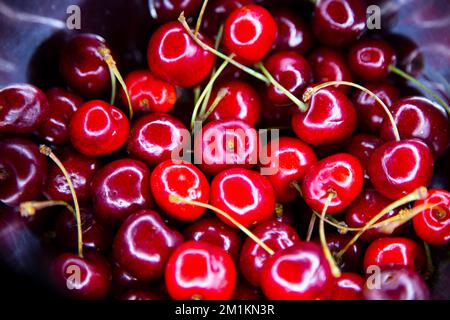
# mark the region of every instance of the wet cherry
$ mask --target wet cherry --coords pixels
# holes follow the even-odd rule
[[[346,147],[346,152],[354,156],[360,160],[362,166],[365,171],[365,179],[369,180],[370,178],[366,172],[369,161],[372,154],[374,150],[383,144],[383,140],[375,136],[364,134],[355,134],[350,138]]]
[[[163,22],[167,22],[172,20],[176,20],[182,11],[188,17],[194,15],[200,8],[202,1],[200,0],[148,0],[149,9],[151,17],[159,23]]]
[[[293,50],[301,54],[307,53],[312,46],[314,40],[313,39],[312,31],[308,24],[303,19],[303,18],[291,10],[284,8],[273,10],[272,14],[277,24],[278,35],[272,49],[277,51],[282,50]]]
[[[345,272],[351,272],[360,273],[363,269],[363,263],[365,247],[361,242],[357,241],[351,245],[339,259],[335,255],[344,248],[349,242],[353,236],[349,235],[338,234],[334,233],[335,234],[327,234],[326,239],[328,246],[332,254],[334,254],[336,262],[341,270]],[[319,244],[319,239],[314,240]]]
[[[332,300],[362,300],[362,292],[365,282],[363,278],[359,274],[353,273],[342,273],[340,278],[336,279],[335,285],[332,294],[330,298]]]

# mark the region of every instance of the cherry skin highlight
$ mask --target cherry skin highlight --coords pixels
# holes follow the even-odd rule
[[[148,3],[151,17],[159,23],[162,23],[174,20],[176,20],[182,11],[188,17],[193,15],[200,9],[202,2],[201,0],[149,0]]]
[[[332,300],[362,300],[362,292],[365,282],[363,278],[359,275],[355,273],[342,273],[341,277],[336,280],[333,292],[330,298]]]
[[[284,8],[280,8],[273,11],[273,17],[277,24],[277,28],[278,32],[277,37],[272,49],[277,51],[284,50],[292,50],[302,54],[304,54],[308,52],[312,46],[314,41],[311,28],[309,26],[300,15],[298,15],[292,11]]]

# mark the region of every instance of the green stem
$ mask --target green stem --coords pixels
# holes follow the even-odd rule
[[[228,94],[228,90],[225,88],[221,88],[223,89],[220,89],[216,97],[211,105],[208,109],[204,114],[200,116],[200,119],[203,121],[207,119],[212,113],[215,109],[221,100]]]
[[[200,29],[204,13],[208,3],[208,0],[204,0],[198,17],[195,30],[195,36],[197,36]]]

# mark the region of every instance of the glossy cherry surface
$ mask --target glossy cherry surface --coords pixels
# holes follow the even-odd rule
[[[180,300],[194,299],[207,300],[226,300],[231,298],[235,288],[237,275],[235,266],[231,257],[225,251],[220,248],[204,242],[199,242],[189,241],[179,246],[170,257],[165,270],[165,282],[169,294],[173,299]]]
[[[308,52],[312,46],[314,40],[310,26],[304,21],[302,17],[295,12],[284,8],[280,8],[272,11],[273,17],[277,24],[277,28],[278,32],[277,37],[272,49],[277,50],[293,50],[301,54],[304,54]]]
[[[334,288],[332,294],[330,298],[332,300],[362,300],[362,292],[365,282],[363,278],[359,274],[353,273],[342,273],[340,278],[336,279]]]
[[[346,147],[346,152],[356,157],[360,160],[362,166],[366,170],[371,156],[374,150],[383,144],[383,140],[375,136],[370,135],[366,134],[355,134],[350,138]],[[365,178],[369,179],[367,174],[365,171]]]
[[[189,17],[196,13],[200,9],[202,2],[201,0],[148,0],[148,4],[151,17],[155,20],[160,23],[169,21],[177,19],[181,12],[184,12],[185,16]]]
[[[335,256],[335,260],[342,272],[351,272],[360,273],[363,269],[363,261],[364,257],[365,247],[360,241],[357,241],[351,245],[341,257],[337,260],[336,254],[344,248],[353,237],[350,235],[338,234],[334,233],[326,234],[326,240],[331,253]],[[317,238],[315,241],[319,244],[321,239]]]

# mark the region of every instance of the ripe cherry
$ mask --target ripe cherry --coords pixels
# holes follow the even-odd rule
[[[224,25],[223,36],[222,42],[224,46],[230,53],[234,53],[238,59],[247,64],[252,64],[262,60],[271,49],[277,35],[277,26],[276,22],[270,13],[264,8],[258,5],[250,4],[237,9],[230,14],[227,18]]]
[[[93,100],[82,105],[73,115],[70,124],[70,136],[73,146],[80,152],[88,156],[96,156],[109,154],[121,148],[127,139],[129,131],[129,122],[124,113],[119,109],[101,100]]]
[[[355,134],[350,138],[346,147],[346,152],[354,156],[360,160],[362,166],[365,171],[364,174],[364,178],[368,180],[370,179],[366,171],[371,156],[374,150],[383,144],[383,140],[375,136],[364,134]]]
[[[45,95],[40,89],[28,84],[16,84],[4,88],[0,90],[0,134],[29,134],[36,130],[45,120],[49,111],[49,107],[47,99]]]
[[[363,269],[363,263],[365,247],[361,242],[357,241],[350,246],[341,257],[337,258],[337,253],[339,252],[348,244],[352,237],[351,235],[335,234],[326,234],[326,241],[330,250],[335,258],[336,262],[341,270],[345,272],[351,272],[360,273]],[[321,241],[317,238],[316,241],[318,243]]]
[[[433,159],[431,151],[424,143],[419,140],[403,140],[401,141],[393,141],[387,142],[374,151],[369,161],[368,172],[372,183],[376,190],[388,198],[394,200],[398,199],[418,188],[422,186],[428,186],[433,173]]]
[[[201,48],[189,35],[180,22],[168,22],[157,29],[153,34],[149,42],[147,55],[150,69],[155,76],[164,80],[176,86],[189,87],[197,85],[207,77],[211,71],[213,67],[215,59],[213,54]],[[198,35],[199,39],[211,46],[213,46],[210,40],[206,38],[199,33]]]
[[[358,159],[351,155],[342,153],[327,157],[312,165],[304,177],[301,187],[303,197],[308,206],[317,212],[321,212],[330,194],[334,195],[331,200],[328,207],[327,213],[330,214],[336,213],[344,209],[357,197],[361,190],[363,185],[363,169]]]
[[[292,11],[285,8],[281,8],[273,11],[273,17],[277,24],[278,35],[272,49],[277,51],[284,50],[292,50],[302,54],[307,53],[312,46],[314,40],[313,39],[312,31],[308,24],[304,21],[302,17]]]
[[[281,106],[274,105],[265,99],[261,102],[263,103],[262,117],[259,126],[263,128],[268,127],[266,128],[277,127],[289,127],[291,124],[291,120],[293,115],[298,109],[297,105]]]
[[[111,262],[112,268],[112,291],[115,293],[121,293],[125,291],[125,290],[141,288],[145,285],[145,282],[139,280],[128,272],[115,261],[113,260],[113,256]]]
[[[332,300],[362,300],[362,292],[365,282],[363,278],[359,275],[355,273],[342,273],[340,278],[336,279],[335,285],[332,294],[330,298]]]
[[[183,243],[183,236],[177,231],[169,229],[158,214],[154,211],[148,210],[142,210],[132,214],[124,221],[116,235],[113,246],[113,255],[116,262],[127,272],[132,276],[141,281],[155,280],[162,277],[164,273],[164,269],[168,260],[174,249]]]
[[[183,12],[188,17],[194,15],[200,8],[202,1],[200,0],[149,0],[148,2],[150,14],[153,19],[160,23],[176,20],[180,13]]]
[[[225,251],[220,248],[204,242],[199,242],[189,241],[179,246],[170,257],[165,270],[165,282],[169,294],[173,299],[180,300],[194,299],[201,300],[226,300],[232,298],[236,283],[236,269],[232,259]]]

